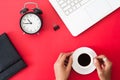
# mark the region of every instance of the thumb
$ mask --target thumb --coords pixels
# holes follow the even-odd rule
[[[94,64],[96,67],[98,73],[101,73],[102,71],[102,69],[99,61],[97,61],[99,60],[95,58],[94,60]]]
[[[70,73],[72,66],[72,61],[73,63],[72,58],[72,56],[70,56],[67,67],[67,71],[69,71]]]

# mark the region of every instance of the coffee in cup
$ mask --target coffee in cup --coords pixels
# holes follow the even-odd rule
[[[83,66],[84,67],[89,65],[91,61],[91,57],[86,53],[81,53],[83,54],[79,55],[78,60],[79,65]]]

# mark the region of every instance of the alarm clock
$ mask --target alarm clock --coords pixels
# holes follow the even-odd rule
[[[24,4],[24,7],[20,12],[21,15],[22,13],[22,17],[20,19],[20,27],[22,30],[24,32],[28,34],[34,34],[39,32],[42,26],[42,18],[39,16],[43,13],[42,12],[39,8],[37,3],[33,2],[28,2]],[[27,7],[28,4],[33,4],[37,7],[33,9],[31,10],[33,11],[29,11],[29,9]]]

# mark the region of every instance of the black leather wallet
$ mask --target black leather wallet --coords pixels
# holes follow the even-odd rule
[[[16,73],[27,66],[26,65],[25,63],[19,54],[18,51],[17,51],[12,43],[6,33],[5,33],[1,35],[0,38],[0,80],[8,80],[8,78],[12,76]]]

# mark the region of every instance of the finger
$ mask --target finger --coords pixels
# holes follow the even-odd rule
[[[63,53],[66,54],[68,56],[70,56],[74,53],[72,52],[66,52],[68,53]]]
[[[112,65],[109,59],[104,55],[99,55],[101,56],[96,57],[102,60],[104,62],[105,68],[110,67]]]
[[[107,64],[105,63],[109,61],[107,57],[104,55],[99,55],[101,56],[97,56],[97,60],[98,59],[102,62],[100,63],[105,65]]]
[[[98,73],[102,72],[102,69],[99,61],[96,57],[94,60],[94,64],[96,67]]]
[[[103,60],[106,65],[110,65],[108,64],[111,63],[111,61],[106,57],[104,58],[103,59]]]
[[[111,63],[108,59],[106,60],[105,61],[105,69],[108,70],[112,68],[112,61]]]
[[[61,59],[58,61],[61,61],[59,62],[64,64],[65,59],[66,61],[67,55],[68,54],[62,54],[64,55],[60,58]]]
[[[73,61],[72,60],[72,56],[70,56],[67,67],[67,71],[71,71]]]
[[[97,56],[97,58],[102,59],[106,57],[105,55],[101,55]]]
[[[63,54],[60,58],[59,60],[62,65],[64,65],[65,61],[68,61],[65,59],[69,59],[69,55],[70,57],[72,53],[70,51],[67,55],[67,53],[64,54],[63,52]]]
[[[60,60],[60,59],[63,55],[63,53],[60,53],[59,57],[57,58],[56,62]]]

